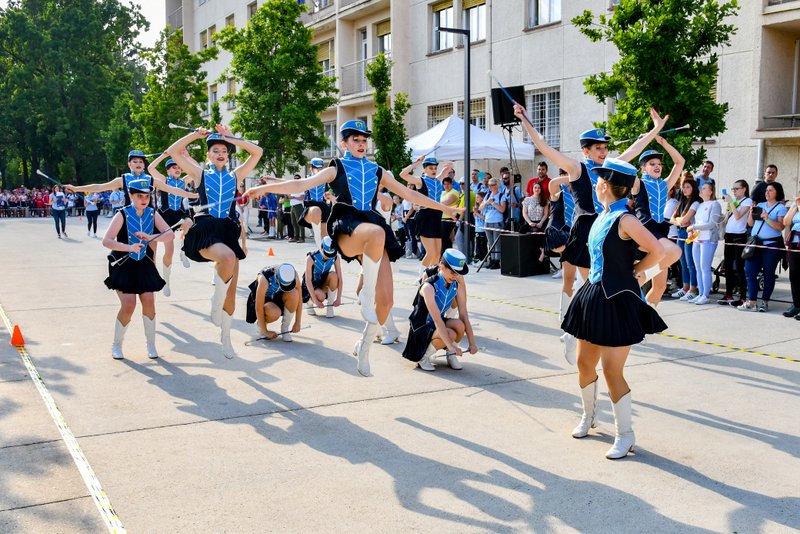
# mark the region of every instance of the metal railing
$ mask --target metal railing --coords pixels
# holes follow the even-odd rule
[[[167,24],[171,26],[174,29],[178,29],[183,27],[183,19],[182,6],[181,6],[167,16]]]
[[[336,71],[335,67],[336,66],[325,69],[323,69],[323,76],[330,77],[335,77],[336,75]]]
[[[308,1],[305,3],[311,7],[310,11],[302,13],[300,17],[301,21],[304,25],[312,24],[322,19],[334,14],[334,0],[315,0],[315,2]]]
[[[340,79],[340,92],[342,96],[348,96],[363,93],[372,92],[373,89],[367,80],[365,72],[367,65],[375,59],[375,55],[373,57],[365,59],[346,65],[341,68]]]
[[[340,8],[344,8],[348,6],[359,2],[367,3],[371,0],[340,0]]]

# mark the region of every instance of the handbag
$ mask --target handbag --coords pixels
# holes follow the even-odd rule
[[[752,258],[755,254],[757,248],[761,243],[761,239],[756,235],[751,235],[747,237],[746,245],[743,250],[741,255],[742,259],[746,260]],[[776,202],[774,206],[766,213],[768,218],[772,211],[780,204]],[[759,228],[760,229],[754,233],[758,234],[766,221],[762,218]]]

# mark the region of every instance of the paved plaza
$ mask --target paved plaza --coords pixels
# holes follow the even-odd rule
[[[665,301],[659,309],[670,330],[633,349],[625,372],[632,389],[636,453],[616,462],[604,458],[614,433],[610,402],[601,377],[598,428],[582,441],[569,435],[580,415],[576,370],[563,361],[556,313],[561,281],[545,276],[517,279],[488,270],[467,275],[469,308],[481,352],[463,357],[464,370],[452,371],[440,360],[436,372],[425,373],[400,356],[403,344],[372,346],[372,378],[358,376],[351,350],[364,325],[353,297],[358,266],[344,263],[346,298],[335,319],[303,316],[304,329],[291,342],[250,342],[257,331],[243,320],[247,286],[264,265],[288,261],[300,268],[312,246],[250,239],[248,258],[241,264],[233,340],[239,357],[229,361],[221,355],[218,329],[209,322],[212,269],[208,263],[182,267],[176,253],[171,297],[157,296],[157,345],[162,358],[148,361],[139,308],[124,340],[125,361],[114,361],[109,354],[118,298],[102,284],[107,272],[106,250],[72,217],[67,240],[57,240],[51,219],[0,220],[0,304],[11,323],[20,325],[26,349],[125,529],[131,532],[784,532],[800,530],[800,322],[781,317],[784,305],[776,303],[769,314],[745,313],[726,307]],[[0,326],[0,532],[102,532],[106,527],[91,494],[6,329]],[[405,338],[418,263],[400,259],[396,273],[394,314]],[[776,298],[787,299],[786,274],[779,280]]]

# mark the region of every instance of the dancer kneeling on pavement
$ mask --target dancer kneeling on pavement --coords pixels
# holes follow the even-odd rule
[[[313,306],[308,308],[309,315],[316,315],[316,309],[325,307],[324,302],[327,298],[326,317],[330,318],[334,317],[334,308],[341,305],[342,286],[343,278],[341,272],[341,262],[329,236],[325,236],[321,241],[320,250],[308,253],[302,290],[303,302],[312,301]],[[332,268],[336,272],[331,272]]]
[[[664,331],[667,326],[653,307],[648,305],[640,289],[639,281],[645,279],[652,270],[659,269],[659,262],[665,254],[663,245],[629,210],[627,197],[637,178],[637,168],[619,159],[607,158],[602,167],[595,168],[598,178],[596,194],[604,209],[592,226],[588,237],[591,265],[588,280],[577,292],[568,309],[562,324],[562,329],[577,338],[577,367],[583,405],[583,417],[571,435],[576,438],[584,438],[595,424],[597,391],[597,366],[600,361],[612,402],[616,429],[614,443],[605,456],[611,459],[623,458],[633,448],[635,439],[631,423],[631,398],[630,389],[623,375],[623,369],[631,346],[641,342],[645,335]],[[637,248],[647,253],[642,260],[634,265]]]
[[[152,359],[159,358],[155,345],[155,303],[154,292],[160,291],[166,282],[161,278],[155,265],[155,255],[154,242],[173,240],[173,232],[161,216],[153,208],[149,207],[152,190],[150,181],[140,178],[128,182],[127,189],[132,203],[115,214],[103,239],[103,245],[113,251],[109,256],[109,274],[104,283],[109,289],[116,290],[121,304],[115,324],[114,337],[112,345],[112,355],[114,359],[123,359],[122,344],[124,336],[136,306],[137,294],[141,303],[148,357]],[[154,229],[163,234],[153,237]]]
[[[402,356],[417,363],[420,368],[426,371],[435,371],[434,360],[436,351],[443,348],[447,350],[447,363],[452,369],[459,370],[463,368],[458,358],[462,353],[462,349],[456,345],[466,333],[469,344],[469,353],[475,354],[477,349],[471,324],[468,316],[466,299],[467,294],[463,276],[469,272],[466,256],[456,249],[450,248],[445,251],[438,265],[433,267],[439,271],[434,273],[432,268],[425,271],[430,276],[423,282],[414,298],[412,312],[410,316],[410,329],[406,346]],[[446,318],[445,315],[450,309],[454,300],[457,304],[458,318]]]
[[[262,154],[262,149],[253,143],[233,136],[228,126],[216,125],[217,134],[213,134],[208,130],[200,128],[178,140],[167,149],[177,165],[186,172],[185,185],[195,187],[199,194],[199,204],[204,207],[195,214],[194,223],[185,235],[183,249],[185,256],[196,262],[215,262],[214,292],[212,297],[210,315],[212,323],[221,328],[221,342],[224,356],[231,359],[235,354],[230,338],[230,330],[234,310],[240,259],[246,258],[246,225],[238,221],[236,209],[236,194],[238,185],[256,166]],[[206,137],[208,168],[197,167],[185,154],[185,148],[194,141]],[[234,153],[237,146],[246,150],[250,156],[231,172],[227,167],[230,155]]]
[[[280,335],[285,343],[293,341],[291,334],[299,332],[301,327],[302,307],[301,286],[298,275],[294,267],[287,263],[277,266],[267,267],[258,274],[256,280],[249,285],[250,293],[248,297],[246,308],[246,321],[252,324],[256,322],[261,333],[266,339],[271,340]],[[280,332],[271,331],[267,328],[268,324],[276,321],[281,318]],[[295,323],[290,327],[293,317]]]
[[[381,324],[385,324],[393,303],[393,287],[391,263],[402,256],[404,251],[384,218],[375,209],[378,193],[382,187],[417,204],[453,214],[463,212],[463,209],[447,207],[400,184],[389,171],[366,159],[368,140],[371,134],[363,120],[352,120],[343,124],[340,130],[342,138],[341,144],[346,154],[340,159],[334,159],[326,169],[309,178],[268,184],[250,189],[246,194],[252,198],[267,192],[293,194],[327,183],[336,199],[327,223],[328,232],[336,249],[346,261],[358,260],[363,266],[364,287],[361,293],[361,314],[367,323],[361,338],[355,345],[354,354],[358,359],[357,371],[364,376],[370,376],[369,350]]]

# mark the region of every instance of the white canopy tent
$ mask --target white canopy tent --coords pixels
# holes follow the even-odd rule
[[[455,115],[451,116],[430,129],[411,138],[407,143],[407,147],[412,150],[412,158],[417,158],[432,151],[431,155],[441,160],[462,160],[464,156],[464,121]],[[476,126],[470,125],[470,156],[472,160],[491,159],[508,159],[509,149],[506,141],[502,136],[488,132]],[[515,158],[533,160],[535,152],[535,147],[529,143],[515,142],[513,146]]]

